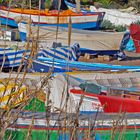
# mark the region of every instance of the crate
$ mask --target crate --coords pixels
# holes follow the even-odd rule
[[[98,59],[100,61],[111,61],[112,60],[112,56],[103,55],[102,57],[102,55],[100,56],[99,54]]]
[[[98,55],[98,60],[100,61],[104,61],[104,56],[102,56]]]

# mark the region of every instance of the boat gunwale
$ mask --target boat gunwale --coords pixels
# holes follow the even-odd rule
[[[64,12],[60,12],[60,15],[58,13],[54,13],[50,11],[50,13],[48,10],[48,12],[44,10],[40,11],[42,10],[38,11],[40,10],[35,10],[31,9],[31,11],[29,8],[27,12],[26,10],[28,9],[24,9],[23,10],[19,8],[12,8],[10,9],[9,7],[9,9],[3,6],[0,6],[0,10],[8,11],[9,12],[17,13],[20,14],[18,13],[29,15],[33,15],[48,16],[58,16],[59,15],[59,17],[63,17],[67,16],[65,17],[70,16],[81,16],[79,17],[86,16],[102,16],[100,15],[106,13],[104,12],[97,12],[89,13],[85,13],[79,12],[81,13],[75,13],[71,11],[71,13],[65,14]],[[32,13],[29,11],[35,12],[37,13]],[[17,10],[21,10],[21,12],[19,11]]]

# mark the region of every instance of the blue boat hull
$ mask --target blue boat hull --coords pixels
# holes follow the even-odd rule
[[[94,22],[90,22],[76,23],[72,23],[72,28],[79,29],[94,29],[98,30],[100,28],[101,20]],[[1,24],[6,25],[8,25],[12,27],[18,27],[18,25],[15,21],[15,20],[2,17],[0,17]],[[45,24],[39,23],[41,24],[35,23],[33,23],[33,25],[46,26],[52,26],[57,27],[55,26],[61,27],[68,28],[68,24]],[[20,32],[20,37],[21,41],[26,41],[26,33],[21,31]]]
[[[72,61],[60,60],[56,59],[54,60],[50,58],[45,58],[45,57],[43,58],[38,58],[38,59],[33,61],[33,65],[32,68],[34,72],[50,72],[48,71],[57,72],[67,72],[78,71],[76,70],[81,71],[109,71],[107,70],[114,71],[119,71],[123,70],[130,71],[140,71],[140,66],[127,66],[115,65],[99,63],[90,63],[82,62]]]
[[[38,61],[33,61],[32,66],[32,70],[30,71],[37,72],[70,72],[73,70],[65,69],[64,67],[60,67],[59,65],[59,67],[52,64],[42,63],[44,62]]]
[[[72,28],[79,29],[88,29],[92,28],[95,29],[99,29],[101,22],[100,20],[95,22],[90,22],[76,23],[72,23]],[[18,27],[18,25],[15,20],[6,18],[4,17],[0,17],[1,24],[6,25],[8,25],[14,27]],[[66,27],[67,29],[68,25],[69,24],[47,24],[39,23],[41,24],[35,23],[33,22],[34,25],[45,26],[53,26]]]
[[[0,51],[0,68],[2,65],[3,69],[6,68],[10,68],[19,67],[19,66],[24,64],[23,59],[24,55],[22,55],[26,53],[26,55],[24,56],[28,57],[30,53],[29,49],[28,51],[24,50],[14,50],[10,48],[4,49],[1,48]]]

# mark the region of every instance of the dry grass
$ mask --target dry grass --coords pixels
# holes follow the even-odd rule
[[[22,85],[26,85],[26,89],[24,92],[24,99],[18,106],[14,106],[12,101],[14,97],[10,96],[9,97],[7,104],[8,108],[6,110],[2,109],[0,109],[0,140],[4,139],[4,136],[8,128],[15,124],[21,112],[24,111],[25,106],[27,106],[33,98],[38,98],[47,103],[45,107],[46,111],[46,120],[48,128],[51,124],[51,109],[53,108],[52,103],[50,99],[50,94],[51,94],[50,90],[49,81],[52,75],[52,72],[45,74],[45,76],[41,77],[41,79],[38,84],[34,84],[34,81],[31,81],[32,85],[32,86],[28,85],[26,82],[27,78],[26,77],[27,73],[25,68],[22,74],[22,77],[19,76],[21,72],[22,66],[22,62],[18,69],[17,74],[13,79],[12,75],[13,71],[10,72],[9,75],[5,81],[5,87],[6,87],[3,93],[4,96],[6,92],[9,84],[9,83],[13,83],[14,84],[13,89],[16,88],[18,82],[18,86],[17,91],[18,93],[19,91],[22,86]],[[67,90],[65,104],[59,108],[57,108],[58,115],[56,123],[57,122],[61,123],[60,124],[60,130],[58,130],[58,135],[61,134],[65,135],[67,133],[71,134],[70,135],[70,140],[77,140],[80,134],[84,134],[82,139],[88,139],[86,140],[95,139],[96,132],[96,122],[98,118],[98,110],[94,117],[91,117],[88,121],[88,128],[85,132],[84,129],[83,130],[79,130],[81,127],[80,122],[82,121],[79,119],[80,115],[80,108],[83,102],[84,96],[85,95],[82,95],[80,101],[77,105],[75,109],[75,114],[70,114],[66,111],[70,108],[68,108],[69,95],[68,90],[68,83],[66,88]],[[29,36],[25,50],[31,49],[30,57],[28,61],[28,65],[26,67],[27,69],[31,67],[32,61],[38,50],[38,39],[34,39],[30,49],[30,35]],[[111,130],[111,138],[112,140],[115,138],[116,134],[120,129],[120,125],[123,120],[124,120],[125,116],[125,114],[121,114],[123,115],[118,115],[118,119],[114,120],[114,124]],[[26,136],[26,140],[32,139],[32,132],[34,125],[35,115],[34,113],[31,117],[31,123],[29,126],[28,131]],[[69,34],[68,44],[70,47],[71,37],[71,19],[70,17],[69,28]],[[46,129],[47,133],[46,140],[50,140],[50,136],[52,132],[51,130],[47,130]],[[44,88],[47,88],[46,98],[42,92],[43,90],[44,92]],[[77,9],[79,9],[80,5],[80,1],[78,0],[76,1],[77,5]],[[32,107],[34,111],[37,107],[35,101]],[[121,133],[125,132],[126,130],[126,125],[123,130],[121,132],[119,136],[121,140]],[[62,93],[61,101],[60,101],[62,104],[64,97],[64,93]],[[57,27],[56,34],[56,42],[57,40],[58,28]],[[8,139],[10,140],[12,138],[12,134],[10,134]],[[38,27],[38,38],[39,36],[39,25]],[[31,1],[29,1],[30,5],[30,9],[31,7]],[[16,112],[14,114],[13,112],[16,108]],[[60,6],[61,2],[60,0],[59,2],[59,7]],[[24,58],[26,54],[24,54],[23,59],[24,62]],[[57,8],[60,12],[60,7]],[[59,22],[59,15],[58,17],[58,24]],[[67,76],[67,83],[69,78]],[[10,94],[12,94],[12,89]],[[40,21],[40,17],[39,15],[39,19]],[[10,2],[9,5],[11,4]]]

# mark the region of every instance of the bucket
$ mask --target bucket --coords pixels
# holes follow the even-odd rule
[[[131,24],[130,27],[130,33],[135,45],[136,49],[136,53],[140,53],[140,25],[136,24]]]

